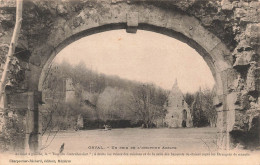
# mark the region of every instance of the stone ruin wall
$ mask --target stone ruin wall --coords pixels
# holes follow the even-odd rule
[[[142,4],[149,6],[156,6],[166,10],[176,10],[182,13],[193,16],[198,19],[205,28],[222,40],[232,53],[232,60],[228,56],[226,60],[231,60],[233,65],[233,69],[227,70],[222,73],[222,80],[228,84],[224,84],[225,93],[216,98],[216,106],[223,103],[225,108],[234,110],[235,122],[227,131],[231,131],[236,142],[245,143],[248,134],[252,129],[254,133],[257,122],[259,126],[259,113],[260,72],[260,62],[259,58],[260,52],[260,44],[259,40],[260,26],[260,2],[256,0],[183,0],[162,1],[164,0],[151,1],[145,0],[141,2],[137,0],[126,1],[129,5]],[[22,111],[16,111],[16,106],[24,101],[20,98],[31,98],[32,95],[38,95],[37,93],[25,94],[25,97],[14,97],[8,98],[8,95],[15,93],[21,93],[34,90],[37,83],[28,81],[39,75],[31,75],[31,70],[40,70],[41,61],[46,57],[31,56],[34,53],[39,53],[44,47],[41,42],[45,40],[52,30],[56,28],[53,23],[59,20],[67,20],[75,15],[79,15],[82,10],[99,8],[98,12],[102,15],[106,13],[107,7],[108,6],[125,0],[112,0],[100,2],[92,0],[70,1],[64,1],[61,3],[58,1],[47,1],[25,0],[24,4],[22,28],[15,56],[11,63],[9,79],[12,86],[6,90],[8,108],[0,113],[3,129],[1,133],[7,139],[13,136],[13,141],[8,142],[12,145],[16,144],[16,138],[23,137],[26,133],[25,129],[19,128],[22,124],[26,125],[25,117],[28,106],[33,108],[35,105],[22,106]],[[15,22],[15,0],[0,0],[0,62],[3,66],[10,42]],[[233,115],[218,117],[225,121],[232,121]],[[77,17],[73,23],[74,27],[82,23],[81,17]],[[228,124],[224,122],[223,128]],[[225,118],[231,118],[226,120]]]
[[[165,108],[165,110],[166,108],[168,113],[166,114],[165,119],[166,125],[170,128],[178,128],[183,127],[182,123],[184,119],[186,124],[185,128],[186,127],[193,127],[193,125],[190,108],[189,107],[185,100],[182,92],[178,86],[177,79],[175,83],[176,84],[174,84],[170,93],[168,97],[167,102]],[[183,113],[184,109],[186,112],[186,119],[183,118]]]

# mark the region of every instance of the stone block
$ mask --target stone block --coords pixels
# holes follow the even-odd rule
[[[241,66],[248,66],[249,64],[249,62],[242,57],[238,57],[235,62],[233,66],[235,67],[233,68],[237,68]]]
[[[217,124],[216,122],[217,128],[217,132],[223,132],[224,131],[223,124],[223,111],[217,111]]]
[[[238,74],[234,69],[230,68],[231,69],[227,69],[221,72],[221,79],[222,81],[224,94],[227,94],[232,91],[233,86],[238,77]]]
[[[0,14],[0,22],[5,21],[10,21],[10,22],[14,21],[14,15],[12,14]]]
[[[226,122],[227,128],[227,132],[229,132],[233,130],[234,129],[235,121],[235,109],[229,109],[227,112],[227,119],[226,117],[227,124]]]
[[[15,109],[27,109],[28,107],[28,94],[26,93],[21,93],[17,94],[13,94],[7,95],[7,100],[8,100],[7,102],[10,108]]]
[[[220,106],[216,106],[216,111],[219,112],[223,112],[224,108],[223,104],[218,105]]]
[[[217,96],[213,98],[213,103],[215,106],[219,106],[223,103],[222,102],[218,96]]]
[[[0,3],[0,8],[3,7],[8,8],[6,7],[11,8],[9,7],[15,8],[16,6],[16,1],[14,0],[1,0]]]
[[[251,9],[252,8],[259,10],[260,9],[260,5],[259,1],[251,1],[249,5]]]
[[[126,32],[131,33],[136,33],[139,21],[138,15],[139,16],[138,12],[130,12],[128,13],[127,14],[127,27]]]
[[[249,24],[246,26],[245,35],[246,39],[250,44],[251,45],[260,45],[260,23],[252,24],[253,23]]]
[[[249,69],[248,70],[246,82],[246,87],[247,91],[255,91],[256,89],[256,80],[257,74],[256,67],[255,65],[251,65]]]
[[[172,16],[172,15],[157,7],[153,7],[153,8],[149,10],[152,10],[154,12],[149,12],[148,10],[148,18],[149,24],[160,27],[166,27],[166,25],[167,25],[170,18],[168,17]],[[178,20],[180,21],[180,25],[178,26],[182,26],[183,20]],[[182,19],[187,19],[186,16],[183,15]],[[141,17],[140,13],[139,16],[140,17]],[[174,14],[173,12],[172,14]],[[173,19],[175,19],[174,17]]]
[[[227,98],[227,110],[236,110],[238,107],[239,97],[239,93],[237,92],[233,92],[229,94],[228,94],[226,98]]]
[[[241,95],[240,98],[240,106],[241,110],[248,110],[250,108],[249,95],[246,93],[245,93]]]
[[[220,42],[211,49],[210,53],[213,59],[214,59],[214,63],[219,71],[223,71],[227,69],[231,68],[232,64],[232,56],[230,52],[225,45]],[[208,41],[206,42],[210,42],[212,41]],[[212,45],[215,44],[214,42]]]
[[[212,54],[213,57],[214,55],[214,59],[218,59],[223,57],[221,56],[219,54],[224,55],[222,54],[227,52],[219,52],[226,49],[222,47],[221,41],[215,36],[214,36],[209,32],[202,26],[201,25],[197,25],[194,29],[192,34],[192,38],[200,44],[203,45],[204,49]],[[223,48],[223,49],[219,49],[219,48]],[[219,56],[221,57],[218,57]]]
[[[29,102],[31,105],[37,104],[42,101],[41,97],[42,98],[41,92],[34,91],[36,92],[17,93],[14,93],[7,95],[7,102],[8,106],[12,109],[28,109],[30,107]],[[33,97],[33,102],[32,100],[31,104],[29,100],[31,98]]]
[[[235,8],[239,7],[239,2],[237,1],[233,1],[232,3],[232,7]]]
[[[117,3],[127,1],[125,0],[111,0],[111,4],[116,4]]]
[[[226,133],[220,132],[218,133],[217,134],[217,145],[220,150],[224,150],[226,145],[225,142],[225,135],[224,134]]]
[[[243,51],[239,53],[237,53],[237,57],[234,64],[233,63],[233,67],[246,66],[250,65],[250,63],[254,58],[255,53],[252,49],[251,51]]]
[[[68,12],[65,6],[61,4],[58,4],[56,9],[58,14],[63,15],[68,13]]]
[[[255,68],[255,74],[256,78],[260,78],[260,67],[256,67],[258,68]]]
[[[41,65],[41,57],[38,55],[33,55],[35,56],[31,56],[29,62],[34,65],[39,66]]]
[[[260,79],[256,79],[256,89],[259,93],[260,91]]]
[[[234,130],[247,131],[249,128],[249,116],[247,115],[246,114],[244,111],[235,111],[235,121]]]
[[[243,8],[236,8],[234,13],[234,17],[236,18],[240,18],[248,16],[247,15],[247,11]]]
[[[221,6],[222,10],[228,10],[229,11],[233,9],[233,5],[232,4],[229,0],[222,0],[221,2]]]
[[[228,91],[230,92],[235,90],[237,81],[238,81],[238,73],[233,69],[229,69],[228,72],[227,83]]]
[[[252,50],[252,46],[250,46],[249,42],[243,38],[244,39],[240,39],[240,41],[235,49],[234,53],[232,54],[236,56],[238,56],[236,55],[244,51],[248,51]]]

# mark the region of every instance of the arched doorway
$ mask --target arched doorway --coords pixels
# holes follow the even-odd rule
[[[117,29],[125,29],[129,32],[134,33],[138,29],[151,31],[163,34],[177,39],[186,43],[198,51],[202,56],[208,65],[215,79],[217,86],[217,95],[216,104],[218,107],[218,119],[217,123],[219,130],[219,146],[223,146],[223,148],[228,148],[229,142],[229,133],[232,129],[235,121],[234,109],[227,110],[226,102],[227,96],[230,92],[227,88],[228,83],[232,81],[233,77],[229,77],[229,74],[233,72],[232,65],[232,57],[229,50],[221,40],[212,33],[205,29],[199,20],[189,15],[177,10],[173,11],[151,5],[144,4],[110,3],[109,1],[104,9],[104,4],[98,5],[87,4],[86,8],[82,9],[78,12],[65,18],[58,16],[48,28],[48,33],[43,33],[38,30],[31,30],[28,35],[39,35],[36,42],[30,45],[32,54],[30,58],[30,72],[26,73],[28,89],[27,92],[41,91],[42,85],[50,63],[60,50],[69,44],[78,39],[95,33]],[[33,132],[33,130],[39,130],[39,119],[35,116],[38,116],[38,109],[36,104],[32,104],[30,108],[34,108],[27,120],[28,125],[33,122],[32,127],[28,127],[28,132]],[[102,13],[103,10],[107,11]]]
[[[223,58],[229,54],[229,52],[219,39],[199,25],[199,22],[194,18],[187,16],[182,16],[180,20],[178,13],[174,13],[177,15],[172,15],[172,13],[166,14],[165,17],[168,16],[173,17],[172,20],[180,21],[179,24],[170,21],[166,24],[160,20],[161,18],[157,17],[153,17],[153,19],[145,20],[146,15],[137,14],[139,19],[138,24],[131,26],[126,26],[127,22],[128,21],[136,21],[134,20],[127,20],[123,19],[123,22],[126,21],[125,23],[121,23],[119,19],[119,23],[106,23],[102,25],[96,25],[93,27],[88,24],[83,24],[76,28],[72,27],[67,31],[61,33],[59,30],[55,32],[57,37],[58,36],[62,38],[56,38],[49,42],[53,42],[55,48],[42,64],[43,68],[39,80],[38,90],[41,91],[42,82],[44,81],[44,77],[48,69],[49,65],[56,55],[61,50],[66,46],[76,40],[86,36],[100,32],[116,29],[127,29],[130,27],[133,29],[138,29],[156,32],[175,38],[181,41],[186,43],[198,51],[210,68],[217,85],[217,94],[222,95],[225,89],[223,89],[224,85],[222,79],[222,72],[225,72],[231,68],[230,61]],[[219,111],[218,115],[219,117],[218,123],[218,127],[224,132],[225,132],[221,143],[225,140],[225,144],[228,144],[228,136],[223,125],[223,119],[224,111]],[[162,15],[161,10],[154,10],[156,11],[155,15]],[[136,13],[129,12],[129,15],[135,15]],[[232,124],[233,120],[232,122],[225,122]],[[198,25],[195,28],[194,24]],[[140,21],[143,19],[144,23]],[[155,13],[152,10],[151,13]],[[67,34],[71,34],[68,37]],[[145,13],[149,15],[151,14]]]
[[[188,112],[184,109],[182,112],[182,127],[186,127],[187,113]]]

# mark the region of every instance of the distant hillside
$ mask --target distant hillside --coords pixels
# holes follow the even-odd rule
[[[61,64],[56,64],[54,63],[47,74],[43,87],[43,89],[48,89],[58,91],[64,91],[64,79],[66,78],[70,78],[72,79],[74,84],[76,85],[77,84],[81,86],[85,91],[96,93],[102,93],[106,87],[119,88],[119,89],[130,90],[135,88],[139,86],[144,84],[136,81],[123,79],[117,76],[112,76],[103,74],[85,67],[85,63],[81,63],[75,66],[73,66],[66,62],[62,62]],[[161,87],[157,87],[155,88],[159,88]]]
[[[54,127],[59,127],[58,125],[64,127],[63,129],[74,127],[75,124],[79,115],[83,115],[83,118],[87,120],[87,122],[97,126],[97,123],[105,123],[109,121],[111,123],[120,123],[125,126],[130,125],[136,125],[136,123],[143,124],[147,127],[151,127],[165,116],[166,112],[164,109],[164,104],[167,98],[168,93],[169,92],[153,84],[146,84],[134,81],[124,79],[114,76],[104,75],[90,69],[86,68],[84,64],[80,64],[73,66],[63,61],[61,64],[54,64],[47,73],[46,78],[43,84],[43,94],[49,100],[46,104],[49,113],[44,114],[45,119],[45,123],[52,118],[59,122]],[[72,79],[73,85],[75,88],[75,93],[76,99],[68,103],[64,101],[65,93],[65,81],[66,77]],[[92,123],[94,119],[96,122]]]

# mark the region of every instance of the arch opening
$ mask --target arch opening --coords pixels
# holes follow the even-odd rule
[[[233,131],[234,127],[237,122],[236,112],[234,107],[228,107],[233,105],[235,91],[229,89],[232,82],[240,78],[234,76],[240,75],[233,68],[232,56],[227,44],[217,37],[222,35],[212,33],[205,24],[204,20],[199,17],[194,17],[192,13],[175,9],[169,10],[160,5],[147,3],[128,3],[122,2],[118,3],[110,2],[98,4],[102,2],[95,2],[94,4],[82,3],[82,8],[78,8],[74,10],[75,5],[67,6],[67,2],[57,5],[62,8],[66,4],[65,10],[60,13],[61,9],[57,9],[56,12],[42,13],[40,22],[35,26],[23,27],[21,39],[25,41],[25,45],[32,54],[25,62],[28,64],[30,71],[25,73],[25,84],[20,84],[16,92],[24,92],[26,99],[22,102],[28,107],[24,107],[33,111],[28,111],[27,117],[23,116],[27,122],[25,123],[28,134],[32,134],[36,137],[34,141],[37,143],[38,138],[34,130],[39,130],[38,105],[42,103],[39,99],[41,92],[37,91],[43,91],[43,85],[53,60],[62,49],[73,42],[83,37],[102,32],[119,29],[142,30],[156,32],[179,40],[187,44],[196,50],[203,58],[209,67],[217,85],[216,99],[214,103],[218,108],[218,117],[217,122],[219,142],[221,147],[228,148],[230,140],[229,135],[230,131]],[[33,18],[29,16],[25,16],[25,21],[34,22]],[[42,24],[47,20],[49,16],[53,16],[48,25]],[[35,10],[30,7],[26,7],[26,14],[30,13],[31,9]],[[31,3],[35,6],[40,6],[43,4],[35,3]],[[46,12],[50,6],[46,2]],[[186,105],[184,103],[180,103],[178,107]],[[189,113],[188,109],[182,107],[181,110],[185,109]],[[193,4],[192,8],[198,6]],[[38,28],[39,25],[44,25]]]
[[[187,127],[187,117],[188,119],[187,115],[187,111],[185,108],[182,112],[182,118],[181,116],[182,123],[182,127]],[[184,106],[184,102],[183,99],[179,105],[181,106]],[[56,52],[55,56],[53,58],[57,55],[56,54],[58,54],[56,51],[55,54]],[[82,120],[81,123],[83,122]],[[48,66],[47,68],[49,68]]]
[[[201,46],[196,42],[190,38],[187,37],[181,33],[173,30],[168,29],[164,27],[160,27],[148,24],[139,24],[138,29],[140,30],[153,32],[167,36],[173,38],[182,42],[186,44],[197,51],[198,53],[204,60],[208,66],[216,83],[217,87],[217,93],[221,94],[223,91],[222,83],[220,79],[220,69],[218,69],[214,63],[215,63],[215,61],[209,53]],[[102,33],[102,32],[126,29],[126,25],[124,24],[108,24],[110,25],[105,25],[94,28],[88,29],[71,36],[71,37],[67,38],[56,47],[52,52],[48,59],[45,60],[45,63],[43,60],[44,65],[41,67],[43,68],[40,75],[38,86],[38,90],[42,92],[42,85],[45,80],[46,74],[50,68],[52,62],[58,53],[62,50],[67,46],[76,41],[84,37],[86,37],[95,34]]]
[[[216,83],[217,96],[224,94],[225,86],[222,77],[221,72],[232,67],[227,59],[223,56],[228,55],[229,51],[225,46],[216,36],[212,34],[202,27],[198,20],[189,16],[185,16],[180,18],[180,14],[176,13],[176,14],[164,12],[159,9],[152,14],[159,13],[159,15],[152,18],[153,19],[146,20],[147,13],[142,14],[144,15],[139,14],[138,26],[136,28],[143,30],[150,31],[162,34],[179,40],[187,44],[191,47],[195,49],[203,58],[209,67],[214,78]],[[104,18],[100,18],[100,22],[104,21],[103,23],[95,24],[97,23],[91,24],[82,24],[74,29],[69,29],[69,31],[64,31],[64,36],[57,38],[54,41],[50,41],[50,45],[54,48],[51,55],[46,55],[41,64],[42,69],[38,83],[38,90],[42,92],[42,85],[44,81],[44,78],[54,57],[65,47],[71,43],[83,37],[87,36],[101,32],[119,29],[128,29],[126,22],[125,17],[119,17],[114,17],[117,19],[112,21],[102,20]],[[222,132],[226,133],[224,141],[228,141],[228,132],[222,129],[223,128],[225,129],[223,125],[222,117],[225,114],[221,112],[217,115],[222,119],[218,121],[218,125]],[[167,17],[172,17],[177,23],[170,21],[166,23],[161,20],[160,15],[166,16],[168,20],[172,20]],[[61,35],[61,33],[57,30],[57,34]],[[51,34],[56,34],[55,31]],[[150,17],[149,13],[147,17]]]
[[[187,113],[186,109],[185,108],[182,112],[182,127],[186,127]]]

